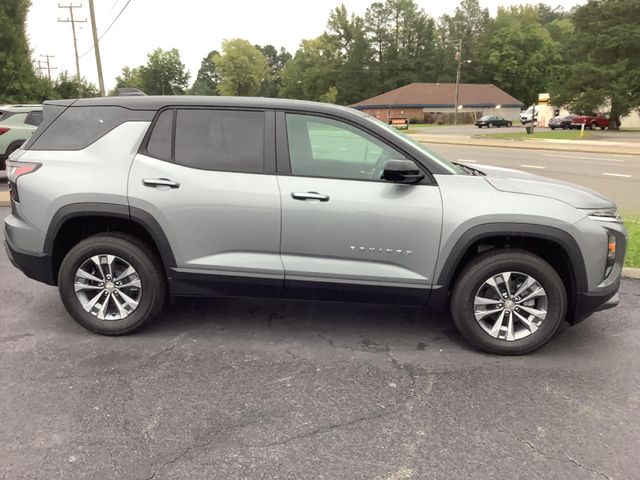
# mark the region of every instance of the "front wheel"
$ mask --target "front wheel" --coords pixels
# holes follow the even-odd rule
[[[157,258],[146,244],[132,236],[120,233],[97,234],[81,241],[70,250],[62,261],[58,276],[59,292],[65,308],[74,320],[84,327],[94,332],[106,335],[119,335],[131,332],[159,313],[163,306],[166,288],[163,271]]]
[[[566,315],[567,295],[562,281],[555,269],[541,258],[526,251],[513,249],[502,249],[487,252],[479,256],[463,269],[455,285],[451,297],[451,312],[457,328],[467,341],[477,348],[489,353],[508,355],[521,355],[532,351],[542,346],[551,338]]]

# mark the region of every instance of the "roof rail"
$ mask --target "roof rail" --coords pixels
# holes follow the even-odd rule
[[[119,88],[118,91],[119,95],[117,96],[146,96],[146,94],[138,89],[134,88]]]

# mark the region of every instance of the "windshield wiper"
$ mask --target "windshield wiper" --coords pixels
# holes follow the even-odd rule
[[[473,168],[461,163],[455,162],[450,162],[452,163],[467,173],[467,174],[477,176],[484,176],[487,175],[483,172],[477,169]]]

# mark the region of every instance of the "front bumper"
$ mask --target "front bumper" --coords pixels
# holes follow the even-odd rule
[[[34,255],[19,251],[16,247],[12,246],[9,241],[5,239],[5,249],[8,257],[12,264],[30,278],[43,283],[54,286],[56,282],[53,274],[52,263],[51,255]]]

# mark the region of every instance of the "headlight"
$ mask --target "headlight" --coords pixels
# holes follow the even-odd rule
[[[622,220],[616,208],[607,208],[603,209],[581,209],[585,214],[594,220],[598,221],[622,223]]]

